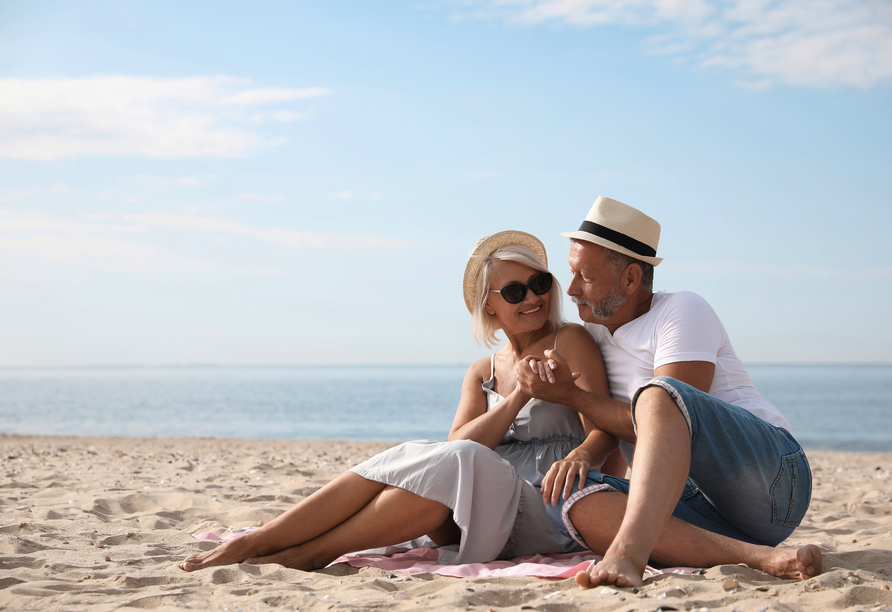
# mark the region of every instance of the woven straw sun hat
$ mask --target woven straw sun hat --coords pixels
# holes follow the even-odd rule
[[[527,248],[537,255],[547,268],[547,257],[545,248],[541,241],[530,234],[521,231],[507,230],[481,238],[472,249],[464,274],[463,283],[463,289],[464,299],[469,312],[473,313],[474,305],[478,302],[477,289],[477,284],[480,272],[486,258],[502,247],[509,245],[519,245]]]
[[[621,202],[599,195],[578,231],[562,233],[565,237],[591,242],[655,266],[663,260],[656,256],[661,230],[660,223],[638,210]]]

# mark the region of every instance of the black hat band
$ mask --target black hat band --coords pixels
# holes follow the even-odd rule
[[[579,231],[586,232],[601,237],[625,248],[641,256],[656,257],[656,250],[648,245],[629,236],[593,222],[586,220],[582,222]]]

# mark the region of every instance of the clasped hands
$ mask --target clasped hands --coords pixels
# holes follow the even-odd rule
[[[558,351],[549,349],[544,351],[545,360],[537,356],[528,356],[517,362],[516,371],[517,384],[521,394],[528,398],[535,398],[554,403],[561,403],[566,404],[570,395],[576,388],[574,381],[579,378],[579,374],[571,372],[568,364]]]

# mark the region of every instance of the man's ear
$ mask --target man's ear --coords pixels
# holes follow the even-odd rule
[[[623,271],[621,275],[621,286],[624,292],[628,296],[632,295],[638,290],[641,285],[643,274],[641,266],[636,263],[630,263]]]

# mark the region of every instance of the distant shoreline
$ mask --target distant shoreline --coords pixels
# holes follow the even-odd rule
[[[11,442],[18,440],[63,441],[68,440],[84,443],[90,440],[108,442],[132,442],[141,441],[174,444],[192,440],[225,443],[230,442],[234,444],[249,443],[267,443],[323,445],[328,444],[346,444],[395,445],[408,441],[391,439],[317,438],[239,437],[188,435],[146,436],[75,434],[9,433],[0,431],[0,440]],[[870,442],[860,443],[860,448],[834,448],[826,446],[811,446],[803,443],[803,447],[809,456],[817,454],[838,453],[842,455],[851,454],[861,456],[874,454],[887,457],[888,464],[892,466],[892,448],[885,450],[870,448]],[[445,441],[446,431],[441,439]]]
[[[42,370],[135,369],[223,369],[227,368],[258,369],[264,368],[277,369],[306,368],[320,369],[331,368],[421,368],[466,367],[470,364],[462,361],[452,363],[422,363],[388,364],[357,363],[323,364],[226,364],[204,363],[169,364],[100,364],[78,365],[0,365],[0,370]],[[892,367],[892,362],[886,363],[807,363],[799,362],[793,363],[752,362],[744,364],[749,367]]]

